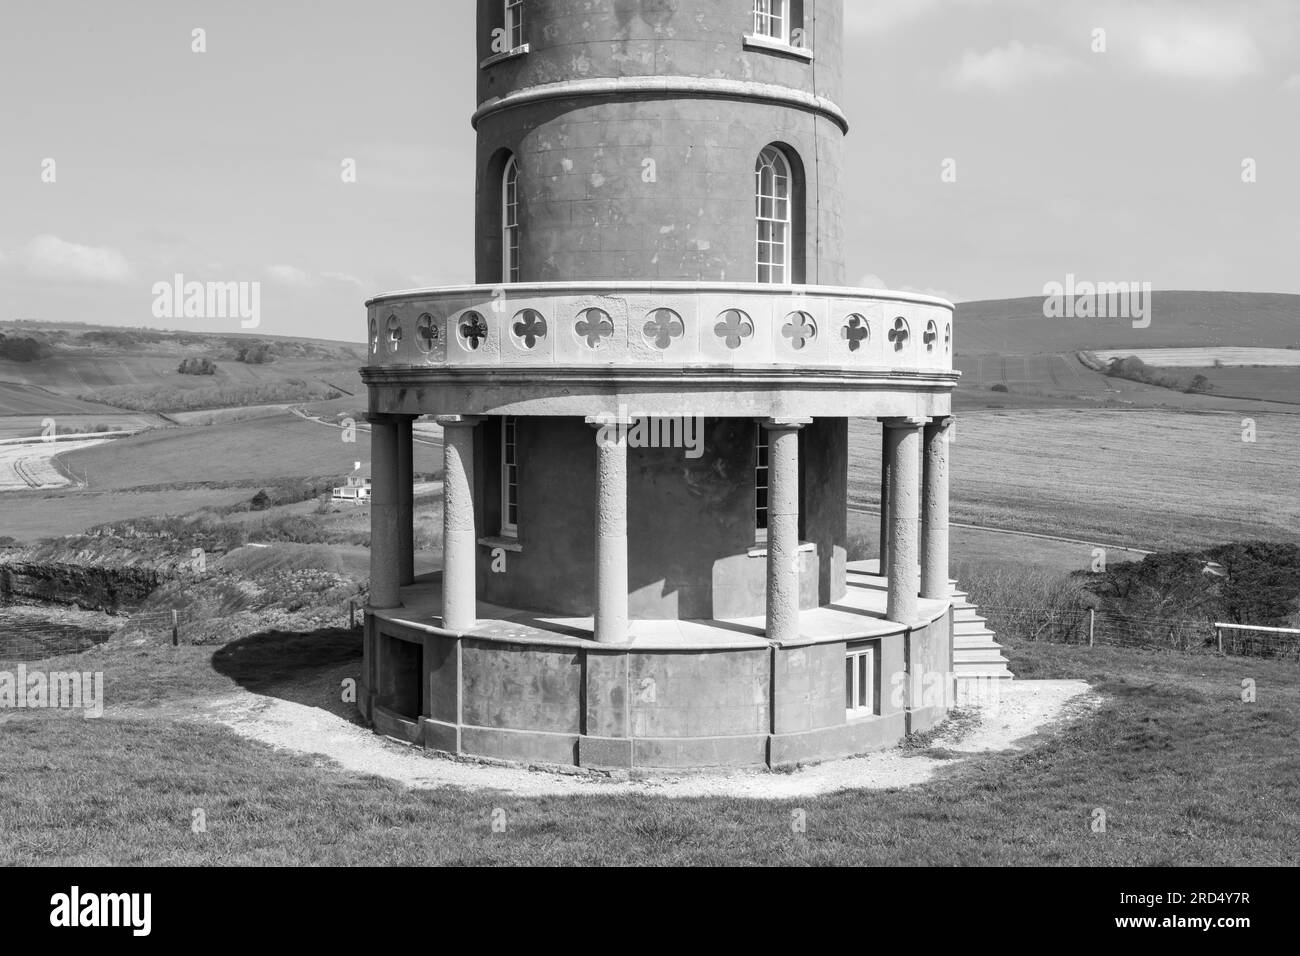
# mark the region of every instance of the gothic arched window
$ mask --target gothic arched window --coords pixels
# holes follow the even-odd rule
[[[506,164],[502,181],[502,280],[507,283],[518,282],[520,273],[519,262],[519,237],[518,166],[516,158],[511,156]]]
[[[792,180],[790,165],[782,151],[775,146],[769,146],[761,152],[756,165],[756,217],[757,223],[756,274],[758,283],[783,284],[791,282]]]

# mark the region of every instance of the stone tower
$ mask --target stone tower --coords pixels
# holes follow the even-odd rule
[[[373,436],[372,575],[361,712],[381,730],[446,751],[585,766],[775,766],[885,746],[941,717],[950,698],[920,693],[952,675],[951,603],[947,567],[947,437],[952,387],[953,306],[927,297],[843,288],[842,155],[848,124],[838,106],[843,0],[479,0],[475,285],[381,296],[368,303],[370,362],[365,371]],[[446,431],[443,572],[416,580],[411,543],[411,421],[433,415]],[[851,566],[847,553],[848,420],[882,421],[882,559]]]

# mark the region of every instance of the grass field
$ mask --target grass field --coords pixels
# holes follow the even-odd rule
[[[359,659],[359,637],[335,631],[312,638],[267,637],[241,645],[242,652],[148,646],[93,653],[78,665],[104,671],[108,712],[103,720],[22,711],[7,721],[0,763],[0,865],[102,864],[657,865],[1297,865],[1300,856],[1300,667],[1116,649],[1012,643],[1012,666],[1021,676],[1087,678],[1105,699],[1097,713],[1038,738],[1027,750],[968,757],[933,782],[896,790],[848,791],[799,801],[600,796],[527,799],[484,791],[410,790],[386,780],[339,771],[320,758],[277,751],[201,721],[182,719],[196,701],[244,687],[272,697]],[[1239,683],[1247,675],[1258,680],[1258,703],[1242,704]],[[806,811],[807,833],[794,835],[789,821],[795,808]],[[1108,815],[1105,834],[1089,829],[1096,808]],[[204,810],[207,832],[191,832],[195,809]],[[499,807],[508,825],[494,834],[492,814]]]
[[[1258,418],[1256,444],[1242,442],[1242,417],[1224,413],[1193,414],[1149,410],[1127,411],[1048,409],[1043,410],[971,413],[959,418],[953,455],[953,520],[976,525],[1046,533],[1148,549],[1193,548],[1242,539],[1294,540],[1300,533],[1300,416],[1274,415]],[[854,422],[851,431],[851,501],[872,507],[878,506],[879,430],[875,424]]]
[[[1300,345],[1300,295],[1169,291],[1154,293],[1151,327],[1138,330],[1126,319],[1045,319],[1042,297],[961,303],[957,310],[956,342],[959,355],[990,354],[1064,353],[1087,350],[1229,346],[1233,347],[1286,348]]]
[[[1098,351],[1091,353],[1102,363],[1131,356],[1137,357],[1147,366],[1158,368],[1211,368],[1217,365],[1243,367],[1300,367],[1300,349],[1282,349],[1227,347],[1208,348],[1175,348]]]
[[[342,431],[285,413],[253,420],[200,427],[159,429],[61,457],[63,466],[88,483],[88,489],[59,492],[8,492],[3,499],[0,533],[25,542],[50,535],[71,534],[92,525],[138,517],[185,514],[207,507],[220,507],[250,500],[264,485],[291,478],[344,475],[352,471],[355,462],[370,460],[369,433],[358,429],[355,443],[344,444]],[[428,444],[415,444],[415,470],[433,474],[441,469],[441,451]]]

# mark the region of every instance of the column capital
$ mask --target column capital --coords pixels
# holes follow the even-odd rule
[[[924,417],[901,417],[883,418],[879,420],[885,428],[907,430],[920,428],[927,424],[928,419]]]
[[[758,420],[762,428],[769,430],[799,430],[812,424],[814,420],[810,418],[798,417],[790,417],[786,418],[768,418]]]
[[[956,420],[955,416],[948,415],[936,416],[927,421],[927,425],[941,430],[945,430],[955,424]]]
[[[444,428],[451,427],[473,427],[485,421],[485,416],[447,415],[445,416],[435,416],[434,420],[436,424]]]

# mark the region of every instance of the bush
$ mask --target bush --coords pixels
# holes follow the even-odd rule
[[[271,501],[270,497],[265,490],[261,490],[250,500],[250,506],[252,510],[261,511],[268,509],[271,505]]]
[[[32,362],[41,360],[48,355],[50,350],[44,342],[38,339],[24,336],[10,336],[0,333],[0,359],[6,359],[17,362]]]
[[[178,373],[186,375],[215,375],[217,368],[210,358],[186,358],[179,364]]]
[[[996,383],[991,388],[991,392],[1004,393],[1009,393],[1010,391],[1009,387],[1001,383]]]

